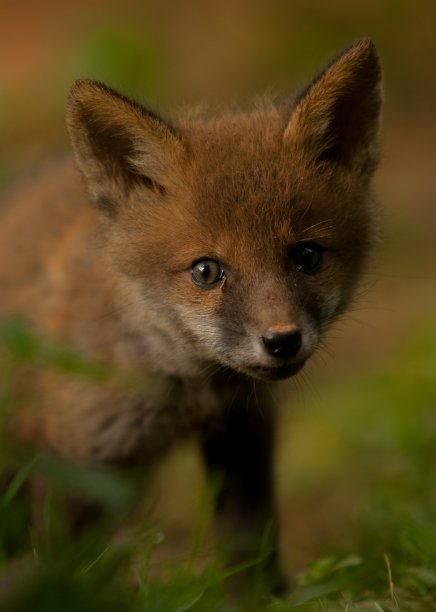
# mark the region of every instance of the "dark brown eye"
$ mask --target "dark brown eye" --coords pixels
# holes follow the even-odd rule
[[[200,286],[210,286],[216,283],[222,279],[224,275],[224,272],[220,265],[217,261],[210,259],[198,260],[192,265],[191,276],[194,283]]]
[[[315,274],[320,270],[323,260],[322,249],[318,245],[311,243],[303,243],[295,246],[292,250],[292,257],[297,269],[307,274]]]

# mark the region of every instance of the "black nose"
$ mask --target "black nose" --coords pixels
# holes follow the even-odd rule
[[[265,333],[262,337],[263,344],[267,352],[272,356],[278,358],[285,359],[296,355],[300,349],[302,344],[302,336],[300,330],[294,326],[293,328],[287,331],[272,331]]]

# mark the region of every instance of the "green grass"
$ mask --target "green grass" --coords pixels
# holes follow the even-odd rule
[[[350,527],[339,541],[323,541],[322,552],[294,577],[294,584],[286,597],[261,599],[252,593],[248,601],[236,601],[227,594],[227,581],[233,570],[237,577],[238,568],[224,569],[217,560],[202,559],[203,524],[189,551],[170,562],[159,561],[159,551],[165,543],[165,532],[147,517],[142,521],[130,520],[139,495],[137,478],[116,472],[81,469],[42,455],[34,455],[3,443],[0,454],[0,477],[4,483],[0,497],[0,610],[40,612],[65,611],[219,611],[261,610],[282,611],[436,611],[436,467],[434,459],[436,432],[436,325],[430,321],[408,339],[400,352],[387,364],[367,373],[350,375],[323,388],[322,400],[304,399],[304,410],[297,411],[288,433],[301,441],[288,466],[284,447],[279,452],[284,472],[280,485],[283,504],[304,503],[317,492],[340,486],[356,512]],[[89,376],[105,381],[103,365],[88,367],[75,355],[41,345],[35,337],[15,322],[2,327],[2,413],[7,416],[18,401],[9,384],[23,363],[34,362],[79,376]],[[98,525],[72,536],[67,527],[68,506],[66,498],[81,496],[106,508],[105,518]],[[30,477],[48,483],[38,529],[34,526],[27,501]],[[331,514],[327,519],[341,522],[341,514]],[[329,439],[328,447],[321,449],[322,439]],[[319,457],[308,449],[320,448]]]

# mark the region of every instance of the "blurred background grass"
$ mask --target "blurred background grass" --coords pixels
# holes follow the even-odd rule
[[[302,379],[293,380],[284,390],[285,399],[280,422],[277,475],[283,531],[280,545],[288,573],[300,575],[299,603],[307,602],[311,609],[378,609],[409,609],[436,610],[436,494],[435,487],[436,405],[436,5],[432,0],[330,0],[268,0],[189,0],[177,3],[166,0],[82,0],[59,2],[52,0],[3,0],[0,4],[0,183],[5,184],[39,160],[69,148],[64,125],[64,105],[73,79],[95,77],[171,115],[171,110],[208,100],[219,105],[236,99],[245,106],[254,94],[270,91],[285,97],[306,83],[332,56],[358,36],[370,35],[379,49],[385,71],[386,104],[382,143],[382,162],[375,183],[382,210],[383,244],[353,311],[330,333],[329,350],[315,359]],[[45,564],[47,574],[24,597],[21,609],[56,609],[41,593],[52,593],[53,601],[69,601],[70,609],[227,610],[219,596],[220,575],[204,573],[191,594],[192,581],[173,577],[169,594],[145,582],[135,597],[124,588],[128,578],[118,576],[125,552],[122,545],[109,561],[84,571],[105,548],[94,542],[93,548],[61,538],[49,555],[35,542],[32,554],[57,562]],[[189,446],[178,450],[158,471],[144,506],[148,525],[158,525],[172,545],[158,544],[152,559],[180,558],[198,536],[198,524],[207,524],[208,509],[196,450]],[[26,523],[25,512],[15,505],[2,517],[3,547],[10,530],[21,531]],[[12,488],[3,504],[6,509],[17,503]],[[388,566],[392,572],[397,591],[388,582]],[[144,539],[160,541],[153,529]]]

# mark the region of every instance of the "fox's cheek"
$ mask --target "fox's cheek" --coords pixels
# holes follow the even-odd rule
[[[174,293],[174,301],[187,308],[191,308],[200,314],[213,313],[219,309],[224,297],[223,285],[225,284],[225,278],[214,284],[204,287],[200,286],[193,281],[190,271],[186,271],[178,280],[177,284],[173,287]]]

